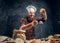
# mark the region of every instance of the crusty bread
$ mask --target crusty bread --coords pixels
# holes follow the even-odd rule
[[[30,42],[33,43],[41,43],[41,40],[35,39],[34,39]]]

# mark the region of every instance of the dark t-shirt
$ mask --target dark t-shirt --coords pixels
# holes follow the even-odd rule
[[[45,20],[44,21],[42,17],[42,19],[38,18],[30,19],[30,17],[25,17],[21,19],[21,23],[23,24],[27,24],[32,22],[33,20],[37,20],[39,22],[40,21],[44,22]],[[34,39],[35,38],[34,27],[30,28],[32,29],[26,30],[26,39],[30,40],[28,39]]]

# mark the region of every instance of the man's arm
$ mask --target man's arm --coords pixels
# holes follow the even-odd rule
[[[24,25],[26,24],[21,25],[21,29],[24,30],[28,30],[33,27],[32,24],[33,23],[29,23],[29,24]]]
[[[21,21],[21,27],[18,29],[27,30],[32,27],[32,23],[28,23],[27,25],[27,21],[26,18],[22,18]]]
[[[37,24],[38,26],[38,22],[39,21],[35,20],[30,23],[21,25],[21,29],[23,30],[27,30],[31,29],[31,28],[36,26]]]
[[[42,9],[41,7],[40,12],[43,16],[42,15],[43,20],[46,20],[47,18],[47,14],[45,9],[43,7]]]

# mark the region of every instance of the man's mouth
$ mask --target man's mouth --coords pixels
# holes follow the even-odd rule
[[[34,15],[29,15],[32,16]]]

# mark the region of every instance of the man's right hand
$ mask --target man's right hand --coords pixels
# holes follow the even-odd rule
[[[38,21],[37,20],[33,20],[35,21],[32,21],[32,26],[37,26],[38,25]]]

